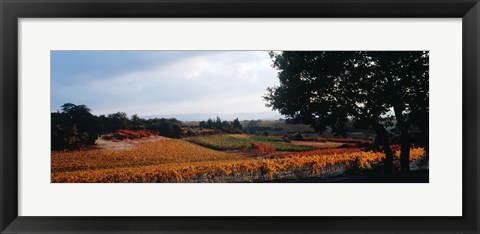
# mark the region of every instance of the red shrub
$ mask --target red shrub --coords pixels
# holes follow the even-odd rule
[[[255,150],[257,154],[257,156],[260,155],[262,155],[274,152],[276,149],[276,148],[267,144],[261,143],[252,143],[251,145],[251,149]]]
[[[154,136],[159,134],[159,132],[152,131],[146,130],[125,130],[121,129],[123,130],[119,130],[113,134],[113,137],[118,140],[131,139],[135,139],[147,137]]]

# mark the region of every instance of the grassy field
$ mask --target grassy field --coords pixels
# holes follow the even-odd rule
[[[303,151],[312,150],[316,147],[305,145],[296,145],[285,142],[278,138],[277,137],[259,136],[243,134],[227,134],[225,135],[216,135],[206,136],[187,138],[186,140],[193,143],[206,147],[211,149],[224,151],[227,150],[241,150],[248,149],[252,143],[262,143],[270,145],[275,147],[277,151]]]
[[[159,141],[139,143],[134,148],[123,150],[92,149],[84,151],[52,152],[52,162],[51,179],[53,183],[71,183],[75,182],[88,183],[107,183],[111,182],[120,183],[143,182],[157,183],[172,182],[262,182],[281,179],[309,178],[324,175],[330,172],[350,166],[354,164],[358,167],[368,168],[382,160],[385,154],[378,152],[365,152],[360,148],[338,148],[303,151],[278,152],[270,157],[248,157],[244,154],[219,151],[210,149],[184,140],[163,140]],[[420,148],[413,148],[411,152],[411,159],[416,160],[424,155],[424,150]],[[397,151],[396,158],[399,156]]]

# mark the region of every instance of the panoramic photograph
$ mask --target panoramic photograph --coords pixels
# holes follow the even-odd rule
[[[51,183],[429,183],[429,51],[168,51],[51,51]]]

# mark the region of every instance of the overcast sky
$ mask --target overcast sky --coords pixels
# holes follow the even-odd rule
[[[90,108],[95,115],[114,113],[120,111],[125,112],[130,116],[135,113],[141,116],[166,115],[209,114],[261,113],[278,117],[278,112],[273,112],[266,107],[262,97],[266,92],[266,88],[277,85],[276,71],[271,67],[271,62],[267,51],[51,51],[51,111],[57,111],[63,103],[85,104]]]

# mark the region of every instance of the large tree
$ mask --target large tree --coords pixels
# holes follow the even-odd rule
[[[283,114],[289,118],[309,124],[318,130],[323,130],[326,126],[330,126],[339,131],[347,122],[352,121],[362,126],[372,126],[377,134],[377,141],[382,147],[386,155],[385,164],[385,173],[392,173],[393,153],[389,146],[388,133],[385,128],[388,124],[392,123],[390,117],[394,116],[401,135],[402,150],[401,157],[402,171],[408,171],[410,142],[409,127],[409,114],[416,114],[418,120],[428,118],[428,53],[420,51],[416,52],[379,52],[323,51],[313,52],[305,51],[288,51],[278,53],[270,52],[273,62],[273,67],[278,70],[278,77],[280,81],[280,86],[268,88],[268,92],[265,98],[267,105]]]
[[[429,81],[429,56],[428,52],[418,51],[398,51],[396,52],[369,52],[368,55],[372,63],[376,64],[372,68],[375,79],[383,79],[383,85],[385,101],[391,105],[397,122],[397,127],[400,132],[401,150],[400,160],[401,164],[402,172],[409,172],[409,154],[411,143],[410,127],[413,123],[422,130],[424,138],[424,143],[428,143],[428,123],[429,109],[428,105],[429,95],[428,89]]]
[[[78,148],[94,144],[98,136],[99,129],[96,117],[90,113],[90,109],[84,105],[76,105],[71,103],[67,103],[61,106],[61,112],[51,114],[51,141],[52,139],[51,145],[52,149],[67,149]]]

